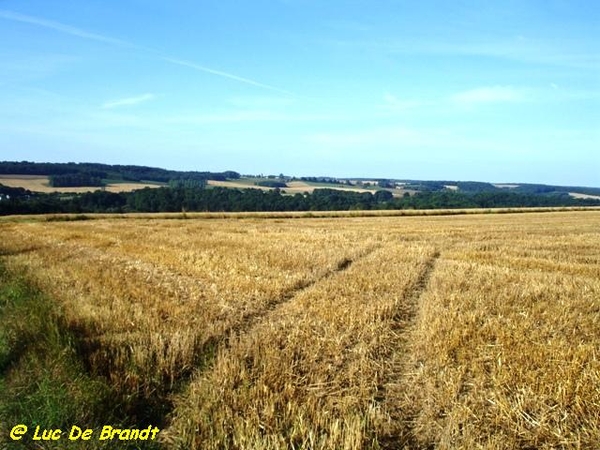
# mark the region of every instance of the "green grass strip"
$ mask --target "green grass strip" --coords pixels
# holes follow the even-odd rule
[[[120,424],[128,422],[126,417],[120,417],[119,400],[104,380],[88,373],[76,350],[76,336],[65,326],[60,309],[55,303],[20,275],[13,273],[0,261],[0,448],[46,448],[50,449],[111,448],[148,449],[159,448],[156,442],[129,442],[116,439],[100,441],[101,428],[106,424],[120,429]],[[60,439],[56,441],[34,441],[35,429],[39,426],[40,436],[43,430],[63,430]],[[89,441],[67,439],[74,426],[95,431]],[[10,433],[15,425],[26,425],[28,430],[20,441],[11,440]]]

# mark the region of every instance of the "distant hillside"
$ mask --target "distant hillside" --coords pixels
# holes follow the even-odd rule
[[[483,182],[463,181],[427,181],[405,180],[401,182],[405,188],[420,191],[439,192],[451,190],[456,192],[471,193],[494,192],[505,192],[509,191],[514,193],[544,195],[566,195],[579,194],[600,197],[600,188],[590,187],[546,185],[540,184],[517,183],[495,184]]]
[[[374,187],[388,189],[398,189],[412,193],[421,192],[456,192],[468,194],[509,192],[523,194],[546,195],[556,196],[567,195],[577,198],[600,198],[600,188],[596,187],[566,186],[523,183],[496,183],[469,181],[429,180],[395,179],[363,178],[343,178],[339,179],[330,177],[303,177],[302,180],[317,180],[321,183],[329,183],[333,185],[347,185],[365,188],[370,188]]]
[[[204,182],[212,181],[223,182],[219,186],[236,188],[257,186],[266,187],[276,187],[274,183],[295,183],[292,187],[301,185],[311,189],[323,187],[361,192],[382,189],[393,191],[397,190],[400,195],[406,192],[441,192],[450,191],[475,194],[485,192],[510,192],[527,194],[562,195],[600,196],[600,187],[561,186],[553,185],[518,183],[495,184],[486,182],[464,181],[430,181],[402,179],[362,178],[340,178],[324,176],[316,176],[294,177],[281,174],[277,176],[249,175],[242,176],[237,172],[231,170],[222,172],[196,171],[179,171],[136,165],[112,165],[97,163],[47,163],[2,161],[0,165],[0,175],[31,175],[48,176],[52,186],[102,186],[109,182],[152,182],[165,184],[182,182],[193,180]]]
[[[300,179],[287,176],[242,176],[234,171],[219,172],[176,171],[140,166],[127,166],[81,163],[60,164],[21,162],[1,162],[0,167],[0,215],[48,213],[127,212],[234,211],[301,211],[439,209],[600,206],[600,188],[565,187],[530,184],[496,184],[481,182],[397,180],[391,179],[340,179],[328,177],[305,177]],[[36,191],[31,184],[18,184],[18,179],[31,182],[32,177],[55,185],[45,192]],[[129,189],[109,189],[115,183],[130,183]],[[1,182],[8,179],[15,183],[7,187]]]
[[[50,176],[43,175],[0,174],[0,184],[7,187],[22,188],[37,193],[77,193],[92,192],[98,190],[103,190],[111,192],[127,192],[147,187],[152,188],[156,188],[166,186],[166,183],[127,181],[120,180],[102,181],[101,183],[89,184],[84,182],[83,186],[71,183],[53,183]]]
[[[236,179],[240,177],[238,173],[233,171],[219,172],[177,171],[134,165],[111,165],[95,163],[54,163],[18,162],[2,161],[0,165],[0,174],[9,175],[39,175],[48,176],[52,186],[61,187],[101,186],[110,180],[115,181],[149,182],[168,183],[180,180],[194,180],[198,181],[217,180],[224,181],[230,179]]]

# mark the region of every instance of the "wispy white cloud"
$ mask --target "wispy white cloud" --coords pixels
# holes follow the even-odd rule
[[[342,48],[358,49],[376,53],[381,52],[391,54],[435,56],[439,55],[481,57],[515,61],[531,64],[574,68],[588,70],[598,70],[600,66],[600,55],[592,48],[594,40],[583,41],[573,40],[527,39],[522,36],[502,37],[492,38],[485,36],[477,38],[472,38],[467,41],[456,38],[445,41],[433,40],[426,35],[419,38],[403,38],[399,39],[389,38],[382,39],[374,38],[353,39],[333,38],[319,40],[321,44]]]
[[[350,132],[329,131],[305,135],[302,140],[312,148],[328,151],[361,151],[366,148],[371,149],[366,153],[371,156],[381,155],[384,160],[386,156],[400,155],[404,158],[409,154],[418,159],[423,157],[422,151],[426,151],[429,156],[435,156],[441,159],[450,158],[457,152],[464,154],[470,153],[470,158],[477,158],[481,156],[483,151],[498,155],[511,153],[511,147],[510,143],[514,136],[507,137],[500,132],[492,139],[488,136],[470,134],[463,129],[455,127],[428,127],[424,128],[405,126],[389,126],[385,127],[367,128]],[[522,148],[512,150],[517,157]]]
[[[77,58],[66,54],[47,53],[42,54],[28,55],[22,55],[18,57],[6,58],[0,61],[0,73],[3,81],[20,82],[26,79],[32,79],[43,78],[61,71],[77,62]]]
[[[270,95],[266,96],[260,95],[246,95],[242,96],[234,96],[227,99],[227,103],[237,108],[256,109],[276,109],[287,108],[296,103],[296,100],[288,96]]]
[[[123,98],[106,102],[102,106],[103,109],[111,109],[126,106],[132,106],[155,99],[155,94],[147,93],[142,95],[131,97]]]
[[[215,75],[226,78],[232,79],[236,81],[252,85],[266,89],[286,94],[287,95],[293,95],[292,93],[274,86],[262,83],[230,73],[206,67],[189,61],[168,57],[162,57],[163,60],[174,64],[194,69],[195,70]]]
[[[383,93],[382,102],[376,107],[385,117],[403,115],[407,112],[424,111],[455,114],[458,108],[461,112],[471,111],[478,107],[485,106],[499,106],[518,103],[535,103],[539,105],[543,104],[563,102],[594,101],[600,99],[600,91],[596,90],[576,89],[572,87],[565,88],[552,82],[548,86],[540,87],[502,85],[478,87],[436,97],[402,99],[388,92]]]
[[[481,87],[457,93],[451,96],[451,101],[461,104],[477,104],[486,103],[509,102],[515,102],[524,100],[524,95],[521,91],[511,86],[494,86],[490,87]]]
[[[432,103],[423,100],[411,99],[402,99],[386,91],[383,96],[384,105],[383,105],[382,109],[391,112],[398,112],[407,110],[431,104]]]
[[[90,32],[82,29],[63,24],[58,22],[5,10],[0,10],[0,18],[13,21],[35,25],[41,27],[50,29],[82,38],[119,46],[132,47],[136,47],[135,45],[122,40],[99,34]]]
[[[509,103],[520,102],[528,100],[535,100],[534,92],[530,89],[518,88],[511,86],[488,86],[486,87],[478,87],[462,91],[449,95],[441,95],[437,97],[423,98],[411,98],[403,99],[389,92],[385,92],[382,98],[383,102],[376,108],[386,116],[390,116],[403,115],[410,111],[412,114],[416,110],[423,110],[434,111],[440,113],[455,112],[457,107],[470,109],[479,105]]]
[[[338,120],[339,116],[333,116],[325,114],[292,114],[266,110],[238,110],[226,112],[207,114],[189,114],[173,116],[162,119],[163,123],[182,125],[199,125],[219,123],[242,122],[300,122],[321,121]]]
[[[310,144],[327,148],[349,149],[356,148],[360,148],[366,145],[378,148],[384,148],[429,147],[438,145],[445,137],[446,132],[441,130],[422,130],[404,127],[384,127],[382,128],[375,128],[342,133],[338,132],[330,132],[316,133],[305,136],[305,141]]]
[[[29,24],[57,31],[84,39],[91,40],[119,47],[126,47],[153,54],[161,60],[177,65],[187,67],[196,70],[250,85],[282,93],[288,95],[294,95],[289,91],[267,84],[243,77],[224,71],[214,69],[189,61],[176,58],[170,56],[166,56],[160,51],[142,46],[119,39],[104,35],[95,33],[68,25],[58,22],[5,10],[0,10],[0,18],[12,21]]]

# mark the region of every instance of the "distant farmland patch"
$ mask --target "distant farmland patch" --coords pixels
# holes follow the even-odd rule
[[[302,181],[287,181],[287,187],[281,189],[287,194],[310,193],[317,189],[324,189],[324,188],[350,192],[360,192],[358,193],[369,192],[373,193],[379,189],[374,187],[349,186],[340,184],[321,183]],[[242,179],[229,181],[208,180],[208,185],[221,187],[242,189],[255,188],[253,189],[269,190],[274,189],[269,187],[254,184],[259,179],[243,178]],[[405,192],[415,193],[415,190],[393,189],[384,189],[391,192],[394,196],[398,197],[402,196]]]
[[[519,185],[517,184],[494,184],[495,187],[503,189],[515,189],[519,187]]]
[[[585,194],[573,192],[569,192],[569,195],[574,198],[579,199],[596,199],[600,200],[600,196],[596,195]]]
[[[54,187],[50,185],[50,181],[48,176],[40,175],[20,175],[12,174],[4,175],[0,174],[0,184],[10,187],[27,189],[33,192],[52,193],[56,192],[77,193],[93,192],[102,188],[96,186],[82,187]],[[103,189],[110,192],[127,192],[148,187],[151,188],[157,188],[163,186],[159,183],[126,182],[122,183],[108,183]]]

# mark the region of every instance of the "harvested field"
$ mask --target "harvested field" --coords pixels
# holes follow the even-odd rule
[[[0,184],[10,187],[23,188],[34,192],[51,193],[55,192],[74,193],[78,193],[93,192],[101,188],[92,186],[88,187],[54,187],[50,186],[48,176],[32,175],[4,175],[0,174]],[[110,192],[128,192],[146,187],[153,188],[160,187],[160,184],[152,183],[137,183],[132,182],[128,183],[109,183],[103,189]]]
[[[318,189],[332,189],[353,192],[369,192],[373,193],[377,191],[377,187],[363,188],[355,186],[349,186],[338,184],[316,183],[301,181],[290,181],[285,188],[281,189],[288,194],[296,194],[311,193]],[[214,186],[231,188],[244,189],[251,188],[265,190],[272,190],[273,188],[255,185],[252,180],[247,179],[232,181],[225,181],[209,180],[207,185]],[[393,193],[394,196],[400,197],[406,192],[413,194],[417,192],[413,190],[393,189],[386,189]],[[377,182],[372,182],[373,186],[377,186]]]
[[[356,192],[373,192],[373,189],[364,189],[355,187],[324,183],[320,184],[316,183],[309,183],[302,181],[291,181],[286,183],[288,187],[282,188],[286,193],[293,194],[306,192],[311,193],[316,189],[326,188]],[[252,179],[241,179],[243,180],[229,181],[208,180],[208,184],[213,186],[242,189],[247,188],[266,190],[271,190],[274,188],[257,185]]]
[[[23,275],[52,299],[76,342],[77,351],[90,376],[100,377],[112,387],[133,421],[144,417],[161,425],[160,440],[165,448],[229,449],[315,449],[594,448],[600,439],[600,210],[537,213],[420,217],[233,218],[174,220],[147,216],[66,222],[0,221],[0,258],[9,271]]]
[[[569,195],[577,199],[600,199],[600,196],[573,192],[569,192]]]

